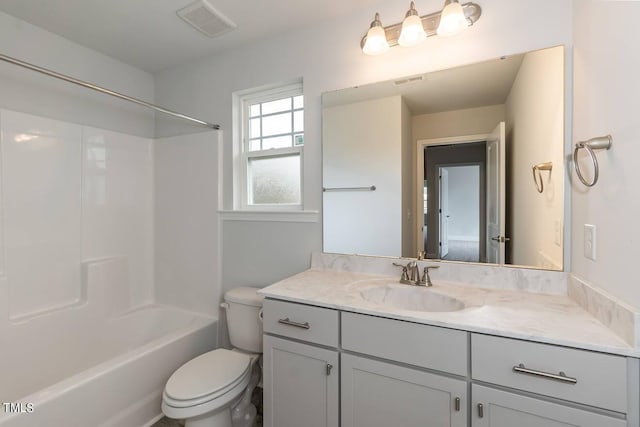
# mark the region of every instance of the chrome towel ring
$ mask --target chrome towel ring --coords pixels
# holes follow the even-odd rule
[[[599,168],[597,159],[594,150],[606,149],[607,150],[611,148],[612,144],[612,138],[610,134],[605,136],[592,138],[586,141],[583,141],[576,143],[573,154],[573,161],[577,176],[584,185],[588,187],[593,187],[597,182],[599,178]],[[581,173],[578,161],[578,153],[580,149],[585,149],[590,157],[594,167],[594,175],[592,181],[588,182]]]
[[[544,191],[543,179],[542,176],[541,171],[551,171],[553,167],[552,162],[547,162],[543,163],[540,163],[533,166],[532,167],[533,178],[538,192],[541,193]],[[536,176],[536,171],[538,172]]]

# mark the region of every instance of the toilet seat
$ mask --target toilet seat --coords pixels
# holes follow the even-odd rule
[[[224,349],[217,349],[204,354],[191,360],[174,372],[167,382],[163,395],[163,403],[174,408],[187,408],[199,405],[218,399],[243,384],[242,389],[247,384],[251,371],[251,357],[245,354]]]

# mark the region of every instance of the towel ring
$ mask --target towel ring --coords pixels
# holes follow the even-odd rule
[[[552,162],[548,162],[544,163],[540,163],[532,166],[532,170],[534,182],[537,190],[540,194],[544,191],[543,179],[541,173],[543,170],[547,171],[551,171],[553,166],[552,167]],[[539,173],[536,175],[536,171]]]
[[[576,143],[573,155],[574,168],[578,177],[583,184],[588,187],[593,187],[597,182],[599,178],[599,165],[594,150],[606,149],[607,150],[611,148],[612,144],[612,138],[610,134],[605,136],[592,138],[586,141],[583,141]],[[594,175],[592,181],[588,182],[581,173],[578,161],[578,153],[580,149],[585,149],[589,156],[594,166]]]

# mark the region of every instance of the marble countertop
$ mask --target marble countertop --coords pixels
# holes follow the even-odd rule
[[[567,296],[528,292],[516,290],[491,289],[457,283],[434,280],[434,287],[427,288],[398,284],[398,277],[312,268],[262,289],[259,293],[270,298],[390,318],[443,327],[584,349],[627,356],[640,357],[640,351],[633,348]],[[383,301],[387,290],[406,288],[439,295],[435,298],[447,299],[452,297],[465,304],[462,310],[441,312],[405,310]],[[413,297],[421,294],[409,294]]]

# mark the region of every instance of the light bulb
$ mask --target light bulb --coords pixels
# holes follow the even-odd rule
[[[400,36],[398,40],[398,44],[404,47],[414,46],[424,41],[427,37],[421,20],[415,8],[414,2],[412,1],[409,9],[403,22]]]
[[[440,23],[437,29],[437,34],[441,36],[449,36],[457,34],[468,27],[469,23],[465,17],[463,9],[458,0],[447,0],[448,4],[444,8],[441,13]]]
[[[362,49],[364,54],[369,55],[377,55],[385,52],[389,49],[389,45],[387,41],[385,31],[380,20],[379,14],[377,12],[374,20],[371,24],[366,36],[366,41]]]

